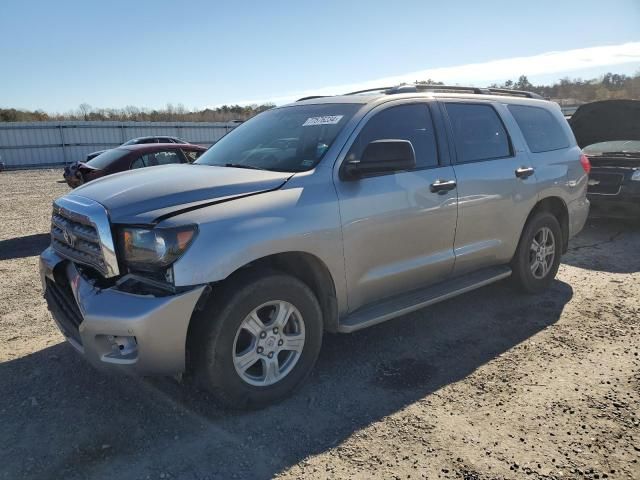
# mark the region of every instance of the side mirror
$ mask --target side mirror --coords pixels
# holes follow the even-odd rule
[[[345,162],[343,170],[345,179],[350,180],[357,179],[369,175],[414,169],[416,166],[415,151],[410,141],[406,140],[388,139],[381,140],[376,140],[368,144],[363,153],[361,159],[349,160]]]

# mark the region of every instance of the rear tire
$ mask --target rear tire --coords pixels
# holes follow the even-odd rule
[[[273,271],[258,273],[246,273],[240,275],[212,293],[210,302],[195,320],[197,324],[191,333],[190,346],[194,353],[195,375],[197,382],[206,390],[213,394],[218,402],[228,408],[260,408],[279,401],[291,394],[309,375],[319,354],[323,332],[322,314],[317,298],[308,286],[294,277]]]
[[[559,267],[563,241],[561,228],[555,216],[548,212],[541,212],[532,217],[525,226],[515,254],[511,264],[513,272],[513,277],[518,287],[526,293],[539,293],[546,289],[554,279]]]

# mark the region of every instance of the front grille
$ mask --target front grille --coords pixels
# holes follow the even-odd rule
[[[608,173],[596,171],[592,170],[589,176],[589,180],[588,193],[595,194],[615,195],[619,193],[624,177],[624,175],[620,173]]]
[[[51,236],[51,243],[53,247],[60,255],[73,261],[94,267],[102,273],[106,273],[106,267],[101,248],[99,235],[94,226],[90,223],[88,219],[82,216],[58,207],[54,205],[52,217]]]
[[[81,339],[79,333],[79,327],[83,320],[81,313],[69,285],[55,282],[46,277],[46,288],[45,295],[49,308],[58,322],[64,334],[74,340],[81,345]]]

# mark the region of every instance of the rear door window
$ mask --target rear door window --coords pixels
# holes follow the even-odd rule
[[[369,143],[376,140],[389,139],[407,140],[411,142],[415,151],[417,168],[433,167],[438,165],[438,154],[434,128],[429,108],[425,103],[393,106],[378,113],[369,120],[360,133],[351,148],[349,155],[355,158],[361,158],[363,151]]]
[[[520,105],[508,105],[509,110],[515,119],[524,137],[531,152],[537,153],[561,149],[569,146],[569,141],[560,124],[557,119],[550,112],[543,108]]]
[[[512,156],[509,138],[506,129],[494,108],[490,105],[457,103],[446,103],[445,105],[455,139],[458,163],[464,163],[502,158]]]

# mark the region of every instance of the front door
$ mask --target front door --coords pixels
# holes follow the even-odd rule
[[[448,163],[448,150],[444,156],[439,150],[430,103],[405,103],[380,106],[371,113],[358,134],[345,159],[360,158],[364,149],[371,141],[385,139],[409,140],[414,147],[417,165],[415,170],[379,175],[347,181],[336,178],[342,224],[349,307],[350,311],[381,299],[437,282],[449,276],[455,263],[453,249],[457,212],[457,196],[453,169]],[[439,189],[438,185],[448,181],[448,187]]]

